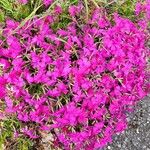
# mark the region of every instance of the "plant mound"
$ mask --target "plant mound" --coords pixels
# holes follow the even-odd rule
[[[1,103],[6,104],[1,118],[11,116],[16,116],[19,121],[22,122],[22,129],[16,132],[17,136],[24,134],[34,139],[40,138],[42,132],[46,132],[50,134],[51,148],[56,149],[61,148],[66,150],[75,149],[96,149],[104,146],[111,141],[112,136],[116,133],[124,131],[127,126],[126,116],[126,112],[130,111],[137,101],[146,96],[149,90],[149,84],[148,80],[149,74],[148,67],[148,61],[149,51],[145,44],[147,39],[146,22],[142,21],[138,23],[134,23],[128,19],[120,17],[118,14],[114,14],[113,20],[109,20],[102,10],[97,9],[86,22],[78,19],[82,11],[82,6],[71,6],[69,10],[71,21],[64,29],[55,29],[54,26],[58,21],[61,10],[58,6],[54,14],[41,18],[35,18],[28,22],[23,26],[18,28],[19,23],[12,20],[7,20],[6,25],[3,31],[0,49],[0,63],[1,67],[0,84],[0,95]]]

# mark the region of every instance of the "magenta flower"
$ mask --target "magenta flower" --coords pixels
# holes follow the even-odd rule
[[[139,2],[137,4],[136,2],[135,14],[138,15],[143,11],[144,6]]]
[[[117,132],[121,132],[125,130],[127,127],[127,126],[126,122],[122,121],[121,121],[116,124],[116,128],[115,126]]]
[[[43,0],[43,4],[46,6],[48,6],[53,3],[53,0]]]
[[[0,40],[1,45],[0,50],[0,95],[1,101],[6,106],[2,116],[16,116],[17,120],[21,122],[24,127],[22,131],[18,131],[18,136],[25,135],[33,139],[40,138],[40,133],[45,132],[50,132],[54,138],[49,140],[53,145],[53,149],[63,149],[67,150],[74,149],[85,149],[89,150],[101,148],[111,141],[114,134],[124,131],[127,127],[126,114],[127,111],[131,112],[134,105],[150,92],[149,83],[150,72],[149,71],[148,61],[150,54],[146,44],[149,37],[148,27],[149,9],[149,1],[142,4],[138,2],[135,10],[138,17],[136,23],[126,18],[121,17],[116,12],[110,21],[105,10],[97,9],[89,14],[89,20],[85,22],[79,19],[79,15],[83,13],[83,6],[79,5],[69,7],[70,23],[62,29],[54,29],[54,25],[60,21],[62,10],[61,6],[56,6],[50,15],[39,19],[37,16],[28,22],[23,27],[17,28],[20,23],[10,19],[6,20],[6,25],[3,30],[2,35],[5,41]],[[51,0],[43,0],[44,8],[49,6],[54,2]],[[12,33],[15,29],[15,34]]]
[[[39,136],[36,135],[33,130],[25,128],[22,128],[22,132],[27,135],[32,139],[37,139]]]
[[[73,17],[79,13],[80,13],[80,12],[82,8],[83,7],[79,5],[79,6],[72,5],[74,6],[70,6],[69,9],[69,14]]]
[[[24,5],[28,3],[28,0],[19,0],[20,3],[24,4]]]

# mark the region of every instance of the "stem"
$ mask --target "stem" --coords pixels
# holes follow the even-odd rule
[[[89,12],[88,5],[88,1],[86,0],[84,0],[86,12],[86,21],[88,21],[89,17],[88,18]]]
[[[99,8],[100,8],[96,1],[95,0],[91,0],[96,7]]]

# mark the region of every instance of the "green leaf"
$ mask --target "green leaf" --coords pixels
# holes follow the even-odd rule
[[[5,18],[5,16],[4,12],[0,10],[0,22],[4,22]]]

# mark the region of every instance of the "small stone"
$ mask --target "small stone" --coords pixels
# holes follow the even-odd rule
[[[118,144],[118,147],[121,148],[122,147],[121,144]]]
[[[111,149],[110,145],[109,147],[108,145],[108,149]]]
[[[136,131],[138,133],[140,133],[138,127]]]

